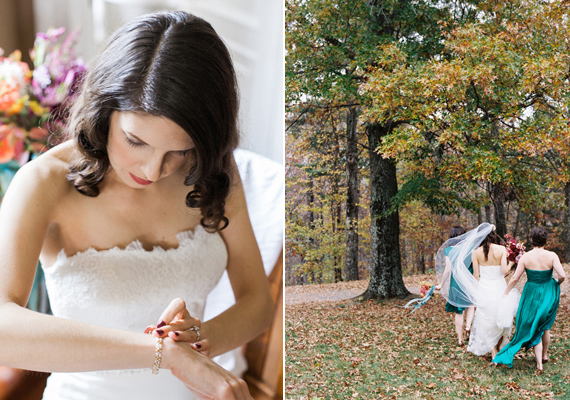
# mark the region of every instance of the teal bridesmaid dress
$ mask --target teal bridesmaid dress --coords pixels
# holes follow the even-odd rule
[[[560,291],[560,287],[556,279],[552,279],[553,269],[540,271],[526,269],[527,280],[522,293],[516,318],[516,326],[515,335],[509,343],[503,347],[493,360],[494,363],[501,364],[512,367],[514,355],[523,347],[528,350],[536,345],[541,341],[544,331],[550,330],[555,320],[559,304]]]
[[[457,307],[447,301],[445,308],[446,312],[450,312],[458,314],[462,314],[465,308],[461,307]],[[451,300],[453,301],[455,296],[452,294],[456,292],[451,289],[455,289],[461,291],[453,276],[453,273],[451,273],[450,280],[450,286],[449,295]],[[473,267],[471,261],[471,254],[465,260],[465,264],[470,266],[468,269],[471,274],[473,274]],[[450,247],[445,248],[444,253],[446,257],[447,257],[452,249],[451,245]]]

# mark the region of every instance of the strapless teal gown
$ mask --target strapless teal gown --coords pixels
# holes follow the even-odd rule
[[[514,355],[523,347],[528,350],[536,345],[541,341],[544,331],[550,330],[555,320],[559,304],[560,288],[558,281],[552,278],[553,270],[536,271],[526,269],[527,280],[522,293],[516,318],[516,327],[515,334],[511,341],[503,347],[493,360],[494,363],[501,364],[512,367]]]
[[[458,314],[462,314],[465,308],[461,307],[457,307],[447,301],[445,308],[446,312],[450,312]],[[449,296],[453,302],[455,296],[453,295],[454,291],[450,289],[455,289],[461,291],[453,276],[453,273],[451,273],[450,280],[450,285]],[[473,268],[471,260],[471,255],[470,253],[464,261],[466,265],[470,265],[468,269],[471,274],[473,274]],[[444,251],[445,256],[447,257],[451,251],[452,247],[447,247]]]

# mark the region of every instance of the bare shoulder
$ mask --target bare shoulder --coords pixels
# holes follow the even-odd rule
[[[529,250],[529,252],[527,252],[523,253],[519,260],[519,263],[525,261],[529,258],[532,257]]]
[[[68,169],[68,162],[72,153],[72,143],[66,142],[57,146],[21,167],[16,174],[8,190],[7,196],[32,196],[40,198],[43,203],[50,201],[57,201],[68,192],[71,186],[66,177]]]
[[[559,256],[555,252],[546,250],[547,253],[551,260],[556,261],[554,260],[559,260]]]
[[[498,252],[502,254],[502,253],[506,253],[506,248],[504,246],[497,244],[492,243],[491,246],[494,252]]]

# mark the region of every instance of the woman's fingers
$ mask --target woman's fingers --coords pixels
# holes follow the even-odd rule
[[[210,341],[206,338],[199,340],[198,341],[195,332],[191,331],[172,331],[168,333],[168,337],[175,341],[180,342],[186,342],[190,344],[193,349],[208,357],[210,353],[211,347]]]
[[[196,342],[200,342],[202,338],[198,336],[198,331],[194,330],[184,330],[180,331],[169,331],[168,336],[172,339],[176,341],[182,341],[192,343]]]
[[[208,357],[209,357],[211,347],[210,342],[207,338],[198,342],[192,343],[191,346],[197,351]]]
[[[199,319],[190,317],[172,322],[169,324],[153,330],[153,336],[158,337],[164,337],[168,336],[174,332],[175,337],[183,336],[177,341],[184,341],[193,342],[198,341],[203,338],[203,334],[200,330],[201,322]]]
[[[161,328],[178,320],[190,317],[190,315],[186,308],[185,302],[181,298],[177,298],[171,301],[171,302],[163,312],[157,324],[157,328]]]
[[[164,337],[168,336],[170,332],[183,332],[190,329],[194,329],[193,337],[192,341],[197,341],[201,339],[199,329],[201,326],[201,322],[198,318],[193,318],[187,310],[185,302],[180,298],[175,298],[168,306],[162,314],[153,332],[153,336],[158,337]]]

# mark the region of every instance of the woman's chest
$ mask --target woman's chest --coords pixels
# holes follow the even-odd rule
[[[58,209],[48,229],[42,252],[42,261],[50,265],[62,248],[67,255],[72,255],[90,248],[104,250],[116,247],[123,249],[135,240],[139,241],[144,249],[151,250],[156,246],[165,249],[176,248],[179,244],[176,235],[180,232],[192,230],[200,223],[201,214],[200,210],[187,207],[184,202],[184,197],[179,195],[150,197],[138,197],[114,196],[106,193],[97,197],[88,197],[78,194],[64,200]]]

